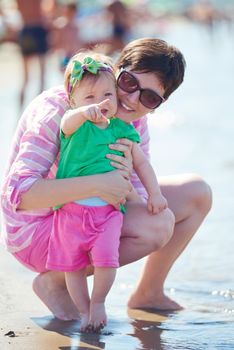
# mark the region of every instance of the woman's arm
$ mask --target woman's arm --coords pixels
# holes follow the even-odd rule
[[[59,149],[59,132],[61,120],[68,106],[64,100],[64,92],[59,89],[54,91],[45,93],[36,98],[30,105],[21,119],[13,142],[9,168],[3,182],[3,186],[1,194],[2,205],[9,211],[17,213],[18,209],[25,210],[33,210],[46,208],[75,200],[73,199],[88,197],[92,195],[100,196],[104,200],[114,205],[124,198],[131,188],[129,181],[129,169],[124,165],[124,169],[112,172],[109,174],[95,175],[81,179],[76,178],[68,179],[47,179],[52,177],[56,172],[56,160]],[[126,162],[125,158],[121,159]]]
[[[91,196],[99,196],[104,200],[118,208],[122,199],[126,197],[131,189],[131,184],[127,178],[128,176],[127,172],[117,170],[108,173],[89,176],[85,176],[76,178],[58,179],[41,179],[36,181],[27,192],[24,192],[21,196],[21,200],[18,206],[18,209],[29,210],[41,209],[58,205],[62,203],[67,203],[79,199],[87,198]]]
[[[59,149],[59,134],[61,119],[69,105],[66,102],[64,92],[59,89],[51,92],[49,91],[37,97],[29,106],[21,119],[14,138],[8,170],[4,179],[1,194],[2,205],[10,212],[15,213],[21,210],[34,210],[46,208],[68,202],[78,198],[83,198],[93,195],[99,196],[111,204],[116,205],[121,199],[126,197],[126,195],[131,188],[130,183],[125,178],[129,175],[124,171],[116,171],[111,174],[95,175],[81,179],[76,178],[70,179],[52,179],[56,171],[56,160]]]

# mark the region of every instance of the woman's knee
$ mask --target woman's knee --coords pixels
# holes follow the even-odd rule
[[[122,232],[122,237],[132,237],[137,241],[139,246],[148,247],[149,253],[159,249],[165,245],[170,239],[173,234],[175,221],[175,217],[172,211],[168,208],[159,213],[160,214],[153,215],[149,213],[145,204],[141,203],[128,203],[127,212],[124,218],[124,222]]]
[[[209,185],[203,178],[198,175],[193,175],[192,179],[191,180],[188,193],[189,191],[190,200],[193,205],[194,209],[200,211],[205,217],[210,210],[212,205],[212,191],[210,186]]]

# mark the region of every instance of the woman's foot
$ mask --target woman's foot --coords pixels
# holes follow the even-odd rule
[[[96,333],[98,333],[105,327],[107,322],[107,318],[106,314],[105,307],[104,303],[96,303],[91,301],[90,306],[90,313],[89,324],[87,330],[88,331],[92,331]]]
[[[162,292],[152,295],[144,295],[143,293],[135,292],[131,295],[131,296],[128,302],[128,307],[134,309],[150,309],[162,311],[173,311],[182,310],[183,308],[181,305],[171,299]]]
[[[53,314],[57,318],[63,320],[76,320],[80,318],[79,312],[74,304],[71,299],[66,287],[65,282],[63,283],[62,273],[52,272],[48,272],[40,274],[34,279],[33,284],[33,289],[35,293],[48,308]]]

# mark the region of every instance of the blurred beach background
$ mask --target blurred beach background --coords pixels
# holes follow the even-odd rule
[[[152,163],[159,176],[187,172],[199,173],[211,185],[213,192],[213,208],[197,234],[171,270],[165,286],[167,294],[186,307],[183,311],[171,313],[155,313],[127,310],[126,304],[139,276],[144,260],[119,269],[116,280],[107,300],[109,323],[105,332],[100,335],[79,335],[76,322],[63,322],[54,320],[47,310],[31,292],[31,284],[34,274],[26,270],[0,247],[0,277],[1,281],[0,300],[0,349],[36,349],[51,350],[55,349],[72,350],[86,349],[127,350],[172,350],[234,349],[234,184],[234,86],[234,1],[197,1],[185,0],[143,1],[124,1],[124,5],[135,16],[124,38],[125,43],[135,38],[149,36],[161,38],[178,47],[183,53],[187,62],[185,80],[181,87],[149,118]],[[2,133],[0,144],[0,183],[2,180],[10,145],[20,113],[19,96],[23,78],[22,59],[16,35],[22,21],[13,0],[2,0],[0,22],[0,122]],[[78,9],[76,19],[80,37],[88,45],[97,42],[111,46],[112,21],[105,13],[108,1],[88,1],[77,1]],[[45,89],[63,82],[63,77],[59,65],[60,50],[50,49],[46,57]],[[39,91],[39,72],[36,58],[31,61],[23,109]],[[53,13],[53,3],[48,0],[46,6],[52,22],[61,20],[62,13]],[[3,337],[8,330],[15,330],[16,338]],[[117,57],[118,51],[112,50],[113,57]],[[59,5],[68,4],[62,0]]]

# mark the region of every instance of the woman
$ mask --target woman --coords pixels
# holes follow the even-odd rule
[[[52,222],[52,206],[92,196],[98,196],[116,207],[122,203],[131,189],[129,178],[132,167],[130,152],[132,142],[124,140],[110,147],[124,152],[125,157],[109,155],[109,159],[117,161],[116,166],[117,170],[110,173],[79,178],[61,179],[53,179],[56,171],[59,143],[59,124],[64,113],[69,107],[67,96],[61,86],[42,93],[29,105],[21,119],[16,134],[2,193],[2,204],[5,224],[5,243],[14,256],[25,265],[39,273],[33,284],[34,291],[57,318],[64,319],[76,319],[78,315],[66,287],[63,273],[45,270],[45,264]],[[120,265],[127,264],[149,255],[137,287],[127,305],[132,308],[152,308],[172,311],[182,307],[164,294],[163,285],[171,266],[187,245],[207,214],[211,206],[211,189],[198,175],[179,175],[161,179],[160,183],[162,194],[166,197],[169,207],[157,215],[149,215],[145,203],[127,203],[127,212],[124,218],[120,248]],[[118,105],[117,116],[141,117],[159,106],[183,81],[185,64],[183,56],[179,51],[162,40],[145,38],[136,40],[126,46],[117,62],[118,74]],[[147,116],[134,124],[142,139],[141,148],[148,155],[149,138],[147,128]],[[133,185],[141,196],[145,197],[145,192],[135,175],[132,180]],[[170,240],[169,233],[174,222],[172,211],[175,217],[175,230]]]

